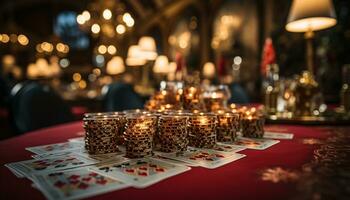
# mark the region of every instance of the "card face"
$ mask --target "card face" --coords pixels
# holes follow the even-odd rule
[[[26,150],[30,151],[36,154],[45,154],[58,152],[69,151],[75,149],[81,148],[82,146],[82,144],[78,143],[65,142],[63,143],[57,143],[53,144],[45,145],[30,147],[26,148]]]
[[[211,169],[217,168],[229,163],[237,160],[241,158],[245,157],[245,155],[236,153],[231,153],[219,151],[217,151],[209,149],[201,149],[189,148],[188,151],[182,153],[178,155],[170,156],[166,156],[169,158],[176,160],[192,163],[195,165]]]
[[[85,142],[85,138],[83,137],[75,137],[77,138],[72,138],[68,139],[69,142],[76,143],[84,144]]]
[[[17,162],[11,163],[4,165],[9,168],[10,168],[11,171],[15,171],[23,177],[27,177],[30,178],[33,174],[37,174],[54,171],[85,166],[94,164],[98,162],[99,161],[87,158],[86,158],[82,156],[73,154],[72,154],[67,155],[54,157],[51,157],[39,159],[28,160]]]
[[[234,143],[233,141],[233,144],[245,147],[249,149],[259,150],[263,150],[268,148],[275,144],[279,143],[279,140],[263,139],[248,138],[242,137],[238,137]]]
[[[32,155],[31,157],[35,159],[40,159],[50,157],[64,156],[72,154],[81,154],[79,153],[84,154],[82,153],[86,152],[86,151],[84,147],[79,147],[81,148],[70,149],[72,150],[61,151],[57,151],[41,154]]]
[[[87,153],[88,152],[84,150],[83,152],[78,152],[77,154],[96,160],[100,161],[115,160],[120,158],[118,157],[121,157],[125,154],[121,151],[119,151],[115,153],[101,154],[91,155]]]
[[[265,131],[264,136],[264,138],[271,139],[293,139],[294,135],[295,134],[287,133],[283,133],[275,132]]]
[[[143,188],[151,185],[165,179],[176,175],[184,172],[190,170],[190,168],[186,166],[174,164],[175,163],[166,162],[153,158],[143,158],[141,159],[133,159],[128,161],[122,162],[112,162],[90,167],[91,170],[106,176],[119,180],[132,186],[138,188]]]
[[[34,175],[32,179],[38,189],[41,190],[48,199],[56,200],[57,199],[77,199],[89,197],[111,191],[116,190],[122,189],[128,187],[128,185],[116,179],[113,179],[91,171],[89,171],[87,167],[82,167],[69,170],[43,173],[43,174]]]
[[[181,161],[169,158],[169,157],[174,156],[176,156],[176,153],[167,153],[159,152],[155,151],[153,156],[151,157],[161,160],[165,160],[163,161],[168,162],[180,165],[184,165],[192,167],[197,167],[198,165],[198,164],[186,162],[185,161]]]
[[[238,152],[243,150],[246,149],[245,147],[236,145],[221,143],[217,143],[215,147],[214,146],[213,150],[227,152]]]

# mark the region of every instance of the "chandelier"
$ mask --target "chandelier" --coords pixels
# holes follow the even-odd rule
[[[81,14],[78,15],[76,19],[78,23],[82,30],[89,32],[95,37],[100,37],[109,39],[123,36],[127,32],[132,29],[135,23],[134,19],[131,14],[125,11],[125,5],[115,0],[96,0],[88,5],[88,10],[84,10]]]

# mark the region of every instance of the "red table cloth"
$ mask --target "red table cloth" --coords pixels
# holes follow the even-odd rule
[[[167,179],[144,189],[129,188],[100,195],[91,198],[98,199],[177,199],[212,199],[283,199],[297,194],[296,183],[280,180],[273,172],[280,171],[277,169],[300,170],[302,165],[310,161],[313,157],[313,151],[317,146],[319,141],[325,140],[330,134],[331,128],[321,127],[293,126],[273,125],[275,126],[268,126],[264,129],[280,132],[287,132],[295,134],[293,140],[281,140],[281,142],[265,150],[246,150],[239,152],[248,156],[237,161],[216,169],[206,169],[198,167],[194,167],[188,172]],[[81,121],[48,128],[39,130],[6,140],[0,142],[0,172],[1,176],[0,181],[0,199],[44,199],[44,196],[36,189],[31,186],[31,182],[27,179],[18,179],[3,165],[7,163],[30,159],[31,152],[25,150],[26,147],[62,142],[70,138],[82,136],[83,130]]]

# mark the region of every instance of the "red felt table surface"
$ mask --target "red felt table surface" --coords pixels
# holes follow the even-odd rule
[[[326,129],[319,127],[295,126],[267,126],[266,129],[282,132],[287,132],[294,133],[294,138],[291,140],[283,140],[279,143],[266,150],[246,150],[239,152],[247,155],[245,158],[216,169],[206,169],[197,167],[193,167],[190,171],[167,179],[144,189],[129,188],[93,197],[95,199],[175,199],[257,199],[284,199],[293,195],[297,192],[295,183],[275,183],[261,180],[261,171],[271,167],[281,167],[293,170],[299,170],[302,165],[310,161],[313,155],[313,150],[318,146],[309,144],[305,144],[301,141],[306,138],[325,139],[330,135]],[[63,142],[70,138],[81,136],[83,130],[81,122],[74,122],[28,133],[11,139],[5,140],[0,142],[0,199],[44,199],[44,196],[38,190],[33,188],[29,180],[16,178],[4,165],[6,163],[30,159],[31,152],[25,150],[26,147],[54,143]]]

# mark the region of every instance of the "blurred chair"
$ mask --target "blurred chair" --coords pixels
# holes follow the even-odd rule
[[[229,103],[246,104],[250,102],[249,98],[246,92],[240,84],[236,83],[231,83],[233,84],[229,85],[230,90],[231,94],[231,99],[230,97]]]
[[[106,86],[106,88],[104,94],[104,107],[105,111],[120,111],[130,109],[134,109],[143,108],[143,104],[144,104],[143,100],[134,90],[133,86],[130,84],[118,82],[116,82]]]
[[[22,133],[46,127],[67,122],[72,121],[73,117],[69,107],[49,86],[40,85],[40,84],[32,82],[25,85],[17,89],[14,87],[11,92],[11,107],[13,122],[17,132]]]

